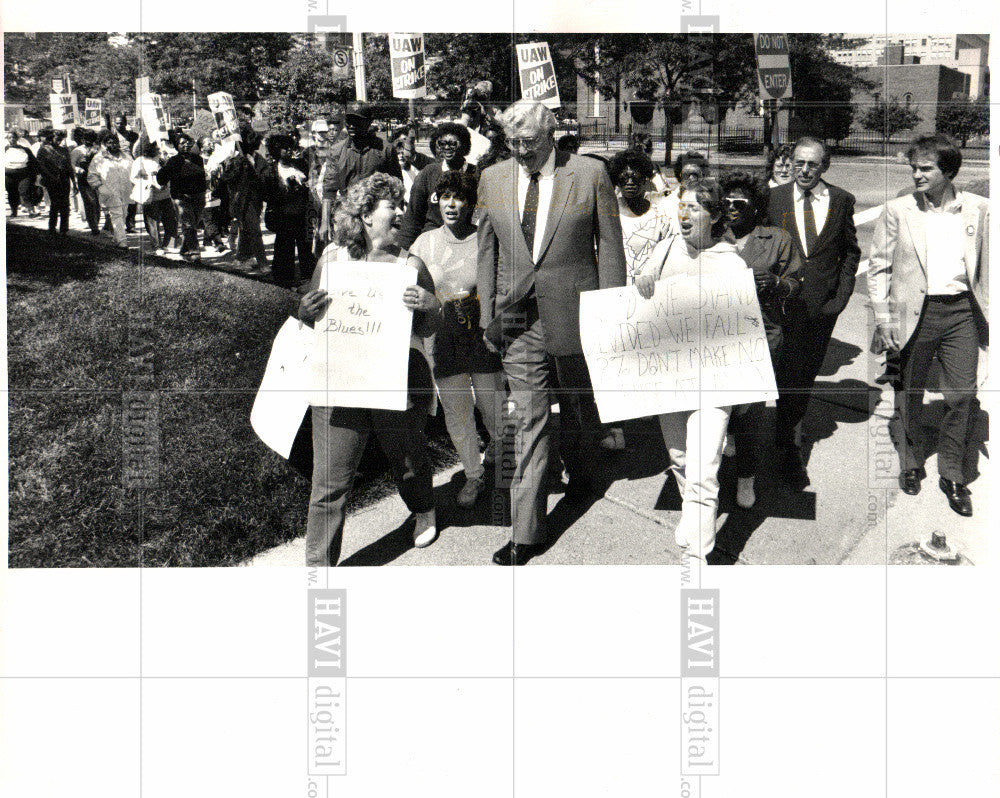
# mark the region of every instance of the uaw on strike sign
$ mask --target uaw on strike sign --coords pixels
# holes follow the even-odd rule
[[[426,83],[426,70],[423,34],[399,33],[389,33],[390,57],[393,91],[393,97],[403,99],[415,99],[425,97],[427,92]]]
[[[522,95],[522,99],[536,100],[551,109],[558,108],[560,103],[553,63],[547,42],[534,42],[516,45]]]
[[[755,49],[757,54],[760,94],[761,100],[776,99],[787,99],[792,97],[792,87],[789,54],[788,38],[786,34],[763,33],[754,35]]]

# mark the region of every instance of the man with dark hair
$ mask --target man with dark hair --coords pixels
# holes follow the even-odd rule
[[[367,102],[357,101],[349,104],[345,114],[345,119],[348,135],[346,139],[332,146],[326,161],[323,184],[323,197],[319,236],[325,239],[329,237],[332,206],[338,193],[344,191],[352,184],[378,171],[402,179],[402,174],[394,148],[370,130],[373,116],[371,107]]]
[[[855,199],[853,195],[820,179],[830,166],[830,155],[824,143],[814,137],[802,137],[793,147],[793,181],[771,189],[766,223],[790,233],[801,260],[800,293],[787,301],[782,353],[775,370],[779,394],[776,417],[776,440],[779,456],[779,469],[787,483],[798,489],[810,482],[800,454],[801,426],[815,380],[821,368],[838,316],[845,308],[853,292],[860,255],[853,218]]]
[[[926,443],[922,420],[923,395],[934,356],[941,365],[941,386],[945,409],[938,437],[938,483],[955,513],[972,516],[972,503],[963,468],[970,425],[976,411],[978,351],[988,343],[988,200],[954,188],[953,182],[962,163],[959,149],[940,134],[916,138],[907,151],[916,191],[886,202],[875,229],[868,272],[868,288],[877,326],[871,348],[873,353],[900,352],[901,388],[896,397],[901,424],[898,440],[901,464],[900,484],[904,494],[917,495],[925,470]]]
[[[49,194],[50,205],[48,227],[50,234],[55,235],[58,223],[59,233],[64,235],[68,233],[70,205],[69,197],[72,181],[72,167],[65,147],[57,146],[53,128],[44,128],[38,132],[42,143],[36,156],[42,184]]]

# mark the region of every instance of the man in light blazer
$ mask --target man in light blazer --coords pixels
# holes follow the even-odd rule
[[[969,428],[976,405],[978,351],[988,343],[988,200],[967,192],[957,192],[952,183],[962,163],[960,150],[942,135],[917,137],[907,152],[917,190],[887,202],[874,231],[868,275],[868,288],[877,326],[871,348],[873,353],[900,352],[901,392],[897,396],[902,425],[899,440],[901,464],[900,485],[905,494],[919,493],[926,454],[921,418],[924,390],[933,357],[938,357],[945,410],[938,438],[938,483],[953,510],[963,516],[972,516],[971,496],[963,474]]]
[[[546,471],[550,454],[550,391],[554,392],[560,408],[560,451],[569,475],[568,498],[579,499],[592,492],[584,467],[599,421],[580,339],[580,292],[625,285],[626,269],[618,207],[609,176],[600,162],[554,150],[555,116],[543,104],[522,100],[507,108],[501,118],[513,157],[485,169],[479,183],[478,286],[482,326],[487,344],[502,354],[515,411],[515,461],[511,489],[512,540],[495,554],[492,561],[501,565],[522,565],[540,551],[546,539],[542,523],[547,509]]]
[[[802,267],[799,273],[801,288],[797,297],[788,300],[781,357],[776,367],[776,378],[779,395],[776,408],[776,440],[781,474],[790,485],[801,488],[809,483],[800,452],[800,430],[813,386],[821,368],[839,314],[844,310],[854,290],[860,254],[853,218],[855,198],[848,192],[821,180],[830,163],[830,154],[824,143],[812,137],[802,137],[795,143],[792,156],[793,181],[771,189],[768,211],[768,224],[788,231],[800,256]]]

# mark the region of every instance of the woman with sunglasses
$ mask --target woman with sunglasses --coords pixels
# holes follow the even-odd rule
[[[776,363],[782,340],[785,301],[799,291],[800,257],[788,233],[782,229],[765,225],[770,191],[764,180],[747,171],[727,172],[720,180],[727,212],[731,237],[739,254],[753,271],[772,364]],[[737,504],[746,510],[756,502],[754,484],[758,461],[757,437],[762,425],[764,402],[735,407],[729,427],[736,445]]]
[[[409,248],[421,233],[440,228],[443,223],[438,201],[437,188],[443,174],[449,171],[464,171],[474,174],[476,168],[465,160],[471,150],[471,137],[468,129],[463,125],[453,122],[444,122],[437,125],[430,139],[430,147],[437,160],[422,169],[413,182],[408,205],[398,235],[398,243],[405,248]]]

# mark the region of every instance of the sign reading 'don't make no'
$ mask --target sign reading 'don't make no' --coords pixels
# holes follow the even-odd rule
[[[760,33],[754,35],[755,47],[758,64],[758,75],[761,100],[792,98],[792,84],[789,60],[789,47],[787,34]]]
[[[427,92],[426,83],[426,70],[423,33],[390,33],[389,38],[393,96],[402,99],[413,99],[425,97]]]
[[[532,42],[516,45],[522,98],[540,102],[551,109],[560,107],[559,93],[548,42]]]
[[[580,305],[581,339],[601,420],[609,422],[707,407],[720,407],[773,399],[778,396],[768,346],[751,270],[745,269],[734,275],[675,276],[656,283],[653,298],[643,299],[634,286],[583,292]]]

